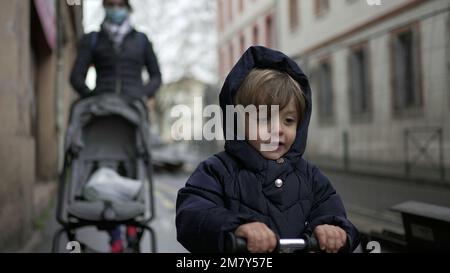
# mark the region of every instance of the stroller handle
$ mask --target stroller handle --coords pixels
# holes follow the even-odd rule
[[[302,238],[294,239],[279,239],[277,235],[277,246],[273,253],[283,253],[306,252],[320,252],[320,246],[318,241],[316,237],[305,234]],[[247,247],[247,243],[246,239],[241,237],[237,237],[234,233],[230,232],[226,234],[225,243],[225,251],[228,253],[248,253]]]

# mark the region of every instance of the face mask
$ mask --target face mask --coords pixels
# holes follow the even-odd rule
[[[128,17],[128,14],[129,12],[127,8],[105,8],[106,16],[106,20],[112,23],[117,24],[122,24],[124,20]]]

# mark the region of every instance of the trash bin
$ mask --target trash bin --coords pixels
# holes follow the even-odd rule
[[[416,252],[429,251],[450,251],[450,208],[424,203],[413,201],[409,201],[393,206],[391,210],[401,213],[405,232],[405,237],[408,251]]]

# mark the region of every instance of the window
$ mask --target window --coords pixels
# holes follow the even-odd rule
[[[392,39],[391,57],[392,63],[392,80],[391,78],[393,97],[393,103],[394,113],[397,115],[402,115],[416,112],[422,105],[421,71],[419,39],[418,27],[416,25],[406,28],[393,32]]]
[[[291,31],[295,31],[297,28],[299,24],[298,2],[298,0],[289,0],[289,7],[288,5],[289,13],[289,23],[290,29]]]
[[[352,120],[358,120],[368,118],[372,110],[371,103],[371,96],[369,62],[369,56],[366,42],[362,44],[351,47],[348,61],[349,85],[349,95],[351,116]]]
[[[241,34],[240,39],[240,53],[243,54],[245,49],[245,38],[244,34]]]
[[[332,72],[331,64],[329,59],[325,59],[320,62],[317,75],[317,80],[318,94],[319,94],[318,98],[319,118],[320,122],[331,122],[334,118],[334,101],[333,103],[334,97],[333,93]]]
[[[225,0],[224,0],[227,4],[228,20],[230,22],[232,21],[233,17],[232,13],[232,9],[233,5],[232,6],[233,1]]]
[[[315,9],[315,13],[318,17],[322,15],[328,11],[329,9],[329,4],[330,6],[329,0],[315,0],[315,6],[314,4]]]
[[[222,77],[225,73],[224,60],[223,55],[224,57],[223,50],[221,47],[219,51],[219,57],[218,55],[219,61],[219,76]]]
[[[224,24],[224,18],[223,13],[224,9],[223,4],[223,0],[218,0],[218,20],[219,30],[223,30]]]
[[[273,46],[273,23],[272,16],[270,15],[268,16],[267,16],[265,21],[266,29],[266,46],[270,48],[271,47]]]
[[[229,48],[229,70],[231,70],[234,65],[234,48],[232,42],[233,41],[230,41]]]
[[[253,28],[253,43],[254,45],[258,45],[259,43],[259,32],[258,25],[255,25]]]
[[[447,62],[447,82],[444,84],[447,84],[447,88],[448,104],[450,108],[450,16],[449,14],[447,21],[447,32],[446,30],[447,40],[446,52]]]

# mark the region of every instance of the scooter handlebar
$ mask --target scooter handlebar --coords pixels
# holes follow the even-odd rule
[[[277,236],[277,248],[272,252],[277,253],[282,253],[305,252],[320,252],[320,246],[318,241],[315,236],[311,236],[304,234],[302,238],[296,239],[279,239]],[[247,246],[247,240],[244,238],[236,236],[234,233],[230,232],[226,234],[225,243],[225,251],[228,253],[249,253]]]

